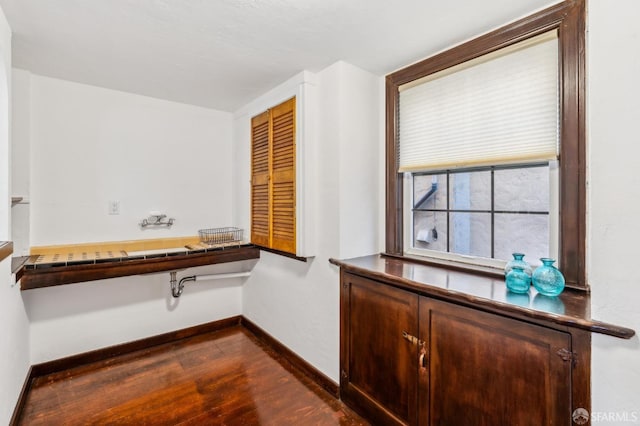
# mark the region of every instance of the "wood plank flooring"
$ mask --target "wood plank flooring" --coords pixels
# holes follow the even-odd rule
[[[367,425],[369,424],[285,361],[243,327],[236,326],[214,333],[209,333],[79,367],[35,379],[26,402],[19,425],[284,425]]]

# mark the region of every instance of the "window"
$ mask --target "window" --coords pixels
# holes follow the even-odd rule
[[[537,167],[541,161],[558,160],[558,54],[557,31],[553,30],[400,86],[399,113],[399,171],[406,173],[409,183],[404,189],[405,211],[410,212],[405,223],[405,235],[412,236],[405,243],[407,253],[443,257],[464,262],[503,266],[514,251],[527,253],[528,260],[534,263],[542,257],[556,257],[553,227],[548,223],[557,217],[549,214],[549,205],[557,206],[557,200],[552,198],[557,192],[550,189],[549,167]],[[528,234],[521,233],[522,228],[533,231]],[[420,194],[426,183],[427,193]],[[478,163],[491,165],[478,168]],[[429,206],[431,196],[435,201]],[[428,187],[429,177],[433,183]]]
[[[527,259],[535,265],[540,257],[548,257],[556,253],[554,226],[551,219],[557,216],[557,209],[553,208],[549,189],[553,185],[554,167],[545,162],[518,166],[506,165],[407,174],[405,195],[407,216],[405,233],[407,253],[419,255],[429,255],[447,258],[468,257],[476,263],[496,264],[489,259],[510,259],[513,252],[527,253]]]
[[[569,287],[586,288],[584,269],[585,207],[584,117],[584,1],[566,1],[387,76],[387,175],[386,252],[393,255],[442,253],[481,259],[502,259],[512,251],[530,250],[529,261],[539,253],[556,253]],[[544,55],[554,60],[555,83],[548,83],[556,91],[552,106],[545,97],[539,107],[528,109],[530,101],[537,103],[541,90],[529,73],[523,82],[532,81],[533,92],[516,98],[526,101],[519,104],[509,104],[510,82],[500,75],[497,87],[486,86],[487,74],[479,73],[479,80],[456,81],[456,76],[484,66],[495,59],[503,60],[511,50],[535,59],[523,67],[525,71],[541,62],[529,48],[543,45],[548,34],[557,34],[554,53]],[[518,124],[501,133],[485,132],[485,125],[491,127],[491,110],[496,104],[506,112],[519,118]],[[450,93],[461,88],[469,89],[468,81],[472,82],[469,96],[458,102]],[[424,155],[434,144],[424,144],[426,133],[442,142]],[[517,184],[508,182],[515,175],[526,182],[524,191],[518,191]],[[465,116],[465,120],[441,114],[447,107]],[[543,127],[535,127],[548,112],[555,116],[555,122],[544,122]],[[425,99],[436,100],[424,110],[413,106]],[[499,93],[495,89],[503,84],[507,89]],[[420,122],[427,110],[430,120]],[[540,190],[534,193],[530,188],[537,185]],[[471,127],[464,123],[476,120]]]
[[[252,172],[251,241],[256,245],[292,254],[296,254],[296,146],[296,106],[295,97],[252,118],[251,122]]]

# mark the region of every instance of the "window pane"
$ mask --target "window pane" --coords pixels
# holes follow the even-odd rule
[[[512,258],[512,253],[517,252],[524,253],[526,261],[533,265],[540,265],[540,257],[547,257],[549,253],[549,216],[538,214],[496,214],[494,220],[495,230],[494,251],[495,257],[499,259],[508,260]]]
[[[549,166],[542,167],[532,167],[528,168],[496,170],[494,173],[495,209],[499,211],[549,211]]]
[[[491,215],[488,213],[450,213],[450,238],[451,238],[449,250],[453,253],[490,258],[491,256]]]
[[[416,211],[414,214],[414,229],[413,244],[415,248],[435,250],[445,252],[447,251],[447,212],[432,212]]]
[[[491,176],[490,171],[454,173],[450,174],[450,209],[455,210],[490,210],[491,206]]]
[[[445,174],[441,174],[439,175],[414,175],[414,208],[423,209],[446,209],[447,202],[446,185],[447,179]]]
[[[492,258],[500,260],[511,260],[513,252],[524,252],[529,262],[535,265],[539,264],[539,257],[549,257],[549,236],[550,178],[548,165],[513,168],[488,167],[474,170],[459,170],[436,174],[412,174],[414,202],[418,205],[414,209],[412,247],[473,257]],[[540,212],[544,214],[529,214],[525,212]]]

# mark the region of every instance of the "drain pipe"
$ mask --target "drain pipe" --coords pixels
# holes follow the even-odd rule
[[[198,275],[189,276],[183,277],[178,283],[177,278],[177,272],[173,271],[170,274],[170,284],[173,297],[176,298],[180,297],[184,289],[184,285],[188,282],[194,282],[199,281],[230,278],[249,277],[251,273],[247,271],[248,272],[222,273],[218,274]]]

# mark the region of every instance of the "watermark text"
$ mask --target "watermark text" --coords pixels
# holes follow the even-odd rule
[[[627,423],[636,423],[640,421],[640,411],[613,411],[609,412],[603,411],[596,411],[591,413],[591,421],[594,423],[610,423],[614,424]]]

